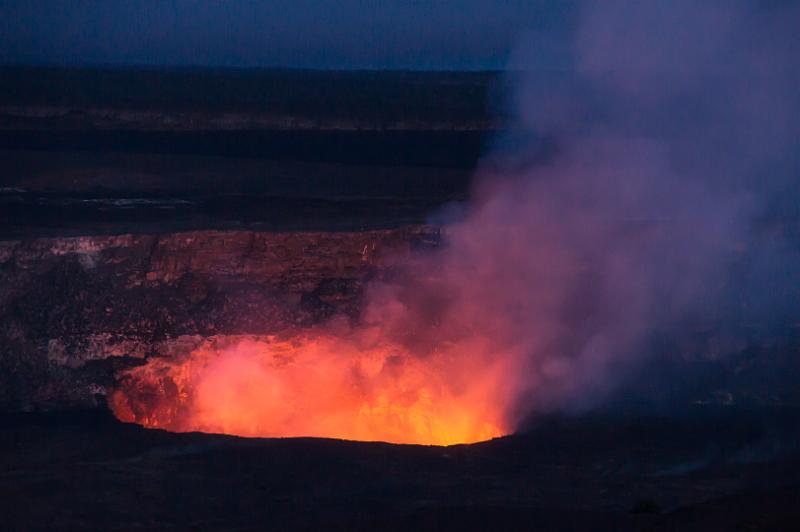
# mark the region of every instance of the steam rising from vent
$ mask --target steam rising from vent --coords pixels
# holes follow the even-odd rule
[[[798,6],[752,7],[750,2],[667,2],[606,1],[588,3],[581,14],[574,46],[574,69],[565,75],[525,68],[538,60],[536,42],[520,50],[512,60],[516,124],[515,147],[487,160],[480,173],[474,201],[466,218],[448,229],[447,248],[432,256],[415,260],[406,282],[374,287],[367,319],[392,331],[415,331],[410,347],[432,338],[457,339],[462,345],[478,344],[494,357],[519,361],[508,384],[516,387],[512,423],[533,412],[586,407],[604,398],[647,358],[648,344],[655,334],[698,320],[721,319],[715,304],[729,279],[728,268],[744,248],[761,254],[765,268],[742,277],[755,289],[777,270],[772,265],[797,259],[766,245],[755,223],[777,213],[776,197],[797,174],[800,103],[800,41],[795,30],[800,19]],[[534,163],[529,162],[543,145],[551,147]]]
[[[496,142],[504,149],[487,158],[479,172],[473,200],[462,220],[447,226],[442,249],[399,260],[397,277],[369,286],[361,322],[345,331],[332,327],[323,333],[332,359],[351,365],[387,345],[425,382],[398,386],[411,402],[432,401],[419,412],[420,425],[409,432],[403,422],[384,430],[358,432],[375,395],[358,395],[342,428],[329,430],[323,415],[316,426],[283,424],[278,431],[229,429],[221,419],[182,427],[271,435],[319,435],[436,443],[470,441],[514,430],[524,418],[538,412],[587,407],[598,403],[647,360],[650,340],[657,334],[697,320],[712,320],[724,315],[716,303],[730,278],[727,270],[742,249],[757,249],[766,266],[745,276],[753,289],[775,270],[771,265],[795,259],[762,240],[762,223],[787,205],[780,197],[798,198],[791,182],[798,169],[800,49],[797,33],[800,7],[781,3],[606,0],[586,3],[576,29],[573,69],[557,73],[529,69],[540,49],[535,41],[517,51],[511,63],[515,133]],[[223,382],[238,350],[220,352],[221,373],[208,373],[197,389]],[[290,381],[275,382],[267,371],[259,385],[277,394]],[[455,427],[449,408],[458,416],[470,411],[468,434]],[[295,386],[313,386],[316,380],[291,379]],[[283,418],[264,412],[260,424]],[[400,407],[397,419],[414,417]],[[383,386],[392,375],[378,372]],[[325,410],[325,400],[309,407]],[[260,370],[248,373],[259,380]]]

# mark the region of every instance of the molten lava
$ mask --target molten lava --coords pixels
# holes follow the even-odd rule
[[[199,431],[251,436],[276,437],[309,436],[402,443],[449,444],[483,441],[509,432],[502,383],[509,370],[502,363],[464,360],[452,348],[435,350],[424,356],[412,356],[400,346],[377,342],[364,342],[327,335],[304,335],[283,341],[272,337],[234,337],[210,339],[182,359],[151,358],[146,365],[129,370],[121,379],[121,386],[111,395],[110,404],[119,419],[174,431]]]

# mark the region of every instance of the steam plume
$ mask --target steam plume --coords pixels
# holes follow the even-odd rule
[[[128,371],[110,403],[120,418],[166,428],[268,436],[312,435],[416,443],[464,443],[509,433],[535,413],[593,407],[653,364],[656,338],[677,338],[701,324],[714,327],[756,318],[779,326],[798,314],[800,263],[779,222],[796,216],[800,82],[800,7],[779,3],[607,0],[584,3],[574,36],[572,69],[557,73],[527,68],[527,64],[552,64],[538,59],[536,42],[515,54],[512,73],[514,130],[483,163],[466,216],[446,227],[443,247],[403,258],[367,291],[364,314],[356,327],[341,318],[286,342],[257,338],[226,346],[211,341],[179,360],[155,360]]]
[[[800,83],[799,8],[785,3],[605,0],[583,4],[573,43],[574,68],[557,74],[528,69],[527,64],[539,64],[536,45],[522,49],[513,57],[513,109],[516,120],[516,148],[489,156],[481,171],[467,216],[447,229],[444,248],[431,255],[412,257],[400,278],[371,287],[365,320],[418,353],[440,352],[490,365],[501,361],[509,368],[504,389],[514,423],[536,411],[593,406],[647,360],[649,342],[655,334],[698,319],[714,319],[722,311],[714,307],[736,253],[757,248],[771,261],[786,260],[766,248],[756,224],[781,205],[775,199],[788,190],[796,173]],[[746,277],[756,290],[771,265],[764,271]]]

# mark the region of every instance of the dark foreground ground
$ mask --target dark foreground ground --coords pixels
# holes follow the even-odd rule
[[[700,406],[670,418],[597,415],[539,420],[527,433],[484,443],[443,448],[316,439],[250,439],[194,433],[176,434],[119,423],[100,411],[66,414],[21,414],[4,417],[0,429],[0,509],[5,530],[538,530],[619,530],[686,531],[729,530],[795,531],[800,523],[800,412],[788,409],[743,410]]]

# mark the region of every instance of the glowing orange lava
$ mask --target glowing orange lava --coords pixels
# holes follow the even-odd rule
[[[326,335],[305,335],[282,341],[271,337],[226,337],[210,339],[182,359],[151,358],[146,365],[127,371],[109,402],[119,419],[174,431],[198,431],[265,437],[315,436],[359,440],[448,445],[486,440],[508,432],[502,386],[509,369],[501,364],[464,360],[452,349],[438,350],[424,357],[411,356],[398,346],[378,343],[365,347],[357,342]]]

